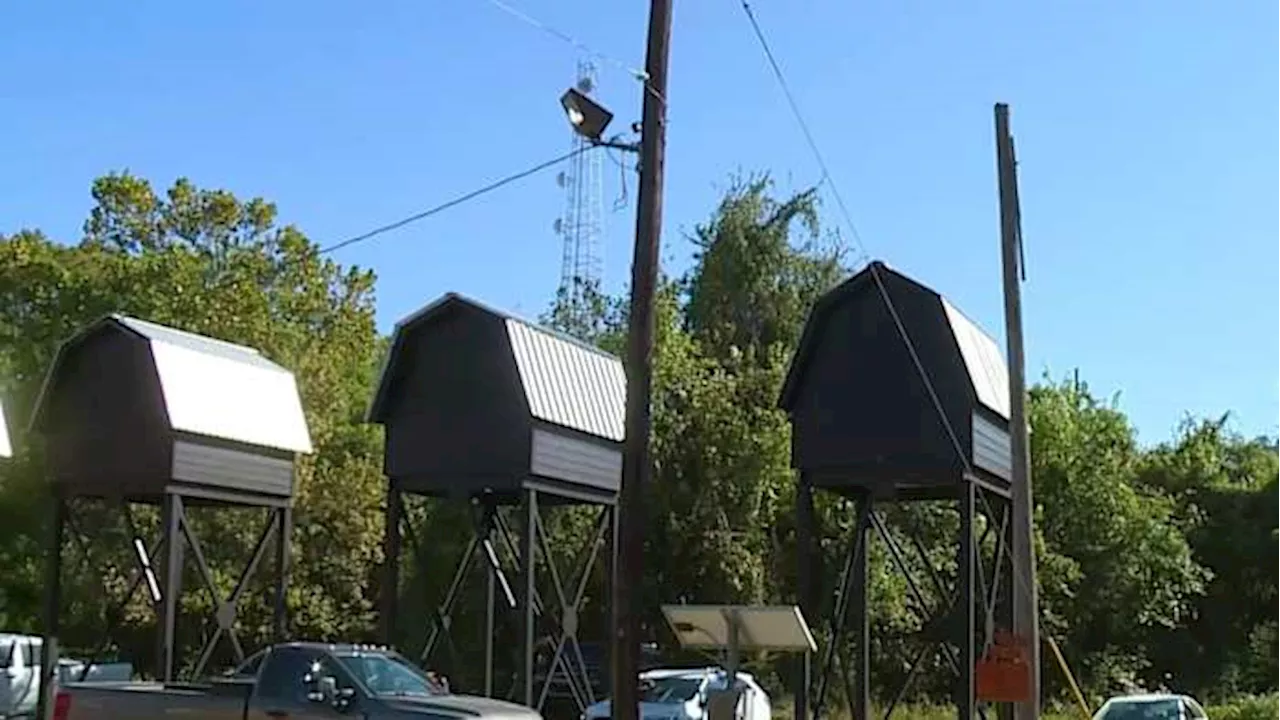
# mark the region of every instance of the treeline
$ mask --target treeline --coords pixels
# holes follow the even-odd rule
[[[93,183],[93,207],[78,243],[62,245],[32,229],[0,237],[0,385],[17,453],[0,471],[0,630],[38,631],[47,497],[40,443],[23,425],[58,342],[105,313],[119,312],[253,346],[296,372],[317,452],[300,461],[290,609],[294,636],[354,640],[375,638],[384,492],[380,431],[362,422],[385,345],[374,324],[374,275],[323,257],[299,229],[278,224],[274,205],[178,182],[162,195],[136,176],[110,175]],[[1189,419],[1176,437],[1153,447],[1140,447],[1124,414],[1078,381],[1047,378],[1030,392],[1042,623],[1089,694],[1097,697],[1132,686],[1176,688],[1209,699],[1277,689],[1277,448],[1274,438],[1243,438],[1229,431],[1226,419]],[[776,199],[767,180],[754,177],[736,184],[690,239],[698,250],[689,273],[666,279],[660,292],[653,404],[655,480],[650,495],[643,600],[655,640],[664,641],[656,608],[663,602],[795,602],[794,478],[789,466],[789,428],[775,404],[782,379],[812,301],[848,274],[837,244],[822,232],[814,192]],[[92,542],[68,545],[63,644],[76,651],[96,646],[112,599],[123,596],[131,566],[125,531],[114,507],[77,507],[78,527]],[[467,536],[467,509],[423,500],[412,505],[425,572],[408,572],[404,581],[405,647],[419,646]],[[906,672],[922,620],[879,542],[870,551],[874,688],[882,692]],[[192,517],[224,595],[234,583],[260,528],[250,511],[199,510]],[[543,321],[608,349],[621,350],[626,303],[585,288],[585,302],[556,301]],[[928,556],[944,577],[955,577],[953,511],[921,503],[889,510],[892,528],[918,530]],[[475,678],[481,645],[474,631],[484,587],[474,581],[455,620],[455,640],[439,661],[464,686]],[[114,651],[147,668],[154,652],[154,619],[141,592],[119,618]],[[820,496],[825,582],[834,588],[854,513],[839,499]],[[212,630],[211,601],[193,572],[187,577],[180,637],[192,653]],[[551,518],[555,559],[565,568],[592,529],[586,511],[570,509]],[[270,621],[265,581],[240,604],[247,644],[265,642]],[[912,695],[921,701],[946,697],[950,671],[940,655],[927,658]],[[604,608],[599,574],[590,583],[582,639],[604,640]],[[1063,677],[1047,652],[1044,673],[1049,693],[1064,693]],[[757,669],[775,685],[785,660],[760,658]],[[154,514],[140,513],[144,527],[155,528]]]

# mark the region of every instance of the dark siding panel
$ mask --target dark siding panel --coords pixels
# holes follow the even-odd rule
[[[1011,437],[1006,427],[990,420],[975,412],[972,418],[973,463],[975,467],[990,473],[1007,482],[1012,480],[1012,454]]]
[[[531,422],[502,318],[462,304],[409,330],[395,370],[396,395],[388,399],[384,469],[390,477],[401,481],[405,491],[438,494],[449,493],[461,485],[474,485],[469,479],[482,478],[496,490],[518,489],[529,471]]]
[[[585,486],[615,494],[619,490],[622,464],[621,447],[615,446],[611,447],[562,432],[539,428],[532,431],[531,470],[533,475]]]
[[[798,468],[817,471],[844,468],[877,468],[876,476],[934,476],[941,482],[954,481],[963,465],[908,350],[874,283],[867,283],[832,307],[818,336],[793,412],[793,459]],[[937,295],[883,273],[897,313],[926,369],[963,448],[969,435],[967,398],[971,393]],[[848,484],[862,484],[858,478],[850,476]],[[834,475],[824,485],[839,484]]]
[[[161,492],[168,479],[170,467],[169,428],[163,408],[161,391],[147,343],[125,332],[109,329],[84,339],[77,347],[68,348],[63,366],[50,391],[49,456],[54,481],[72,493],[106,496]]]
[[[220,488],[225,488],[282,497],[290,497],[292,493],[293,465],[290,459],[268,456],[243,450],[189,441],[179,440],[174,443],[172,478],[178,481]]]

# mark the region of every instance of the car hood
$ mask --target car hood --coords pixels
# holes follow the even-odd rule
[[[438,696],[407,696],[390,698],[386,697],[381,698],[391,709],[407,714],[436,714],[455,715],[459,717],[481,717],[487,720],[541,720],[541,714],[526,706],[486,697],[463,695],[440,695]]]
[[[645,720],[668,720],[683,719],[687,717],[684,703],[675,702],[671,703],[657,703],[641,702],[640,707],[641,717]],[[611,701],[603,700],[588,707],[584,714],[587,720],[598,719],[606,719],[611,717]]]

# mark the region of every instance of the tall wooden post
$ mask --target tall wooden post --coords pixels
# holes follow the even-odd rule
[[[1022,276],[1022,244],[1014,144],[1009,128],[1009,110],[1007,104],[999,103],[994,107],[998,172],[1004,300],[1010,395],[1010,429],[1012,457],[1012,557],[1014,573],[1014,633],[1027,643],[1028,656],[1031,664],[1029,701],[1018,705],[1015,710],[1016,720],[1034,720],[1039,717],[1040,699],[1040,651],[1033,526],[1034,509],[1031,483],[1029,441],[1026,407],[1025,365],[1020,287]]]
[[[651,472],[651,461],[649,457],[651,368],[654,328],[653,304],[658,274],[664,168],[667,73],[671,27],[672,0],[651,0],[644,85],[636,233],[632,270],[627,357],[626,432],[620,494],[620,563],[613,588],[612,604],[615,622],[612,653],[612,716],[618,720],[638,720],[638,677],[640,642],[640,618],[636,607],[643,575],[644,497]]]

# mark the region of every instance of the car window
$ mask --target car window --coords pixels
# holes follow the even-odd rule
[[[42,643],[38,641],[32,641],[23,644],[24,660],[25,664],[29,668],[39,667],[42,662],[42,657],[41,653]]]
[[[1182,709],[1180,701],[1174,698],[1153,700],[1111,700],[1104,709],[1101,720],[1181,720],[1182,714]]]
[[[256,653],[248,658],[238,667],[226,673],[227,676],[240,679],[256,677],[263,660],[268,651],[264,650]]]
[[[6,668],[10,667],[13,653],[13,643],[9,642],[0,643],[0,668]]]
[[[1190,698],[1183,698],[1183,702],[1186,709],[1187,718],[1191,720],[1207,720],[1206,715],[1202,707],[1194,700]]]
[[[258,704],[286,709],[306,707],[313,702],[307,697],[313,690],[313,680],[328,676],[333,677],[339,689],[356,690],[358,686],[353,682],[351,674],[326,653],[318,649],[303,647],[285,647],[271,650],[266,656],[256,686],[256,696]]]
[[[641,702],[652,703],[683,703],[695,697],[699,691],[702,684],[701,678],[681,677],[648,678],[641,680],[640,695]]]
[[[354,653],[337,655],[337,661],[370,692],[376,695],[420,695],[429,696],[446,694],[446,690],[421,670],[400,656],[392,654],[371,654]],[[339,675],[338,679],[341,686],[343,678]]]
[[[285,647],[272,650],[266,657],[256,688],[258,699],[269,702],[298,706],[307,703],[307,689],[304,678],[310,673],[312,664],[319,659],[320,652],[294,647]]]

